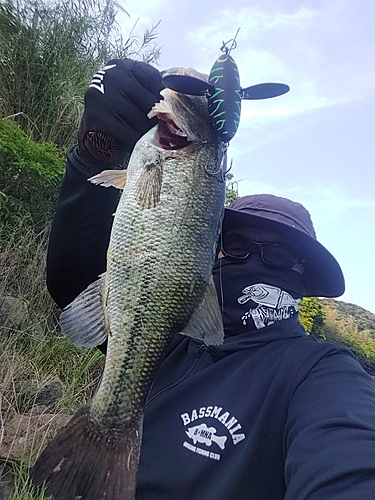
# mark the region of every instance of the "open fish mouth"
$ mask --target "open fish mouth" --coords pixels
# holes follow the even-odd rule
[[[162,99],[154,105],[148,114],[149,118],[157,117],[158,123],[153,145],[165,150],[177,150],[185,148],[193,143],[200,142],[199,138],[191,129],[191,119],[188,118],[192,113],[190,109],[192,104],[186,97],[175,92],[166,88],[161,91]]]
[[[158,120],[157,131],[155,139],[155,145],[163,149],[168,150],[176,150],[184,148],[188,146],[193,141],[189,141],[186,133],[177,126],[170,114],[166,113],[158,113],[157,116]]]

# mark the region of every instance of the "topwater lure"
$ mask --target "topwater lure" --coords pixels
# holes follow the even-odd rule
[[[167,75],[163,79],[163,84],[170,89],[180,93],[192,95],[207,95],[209,112],[213,120],[215,130],[220,140],[227,144],[234,136],[238,129],[240,119],[242,99],[249,100],[267,99],[287,93],[290,89],[288,85],[279,83],[263,83],[242,88],[240,84],[240,79],[237,65],[230,53],[237,45],[236,39],[239,28],[234,39],[224,42],[220,49],[222,53],[215,62],[211,69],[207,82],[191,76],[176,74]]]

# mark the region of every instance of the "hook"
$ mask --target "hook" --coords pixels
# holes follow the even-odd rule
[[[220,50],[226,54],[228,54],[237,47],[237,44],[236,39],[239,32],[240,28],[238,28],[235,36],[234,39],[231,39],[226,42],[223,41]],[[226,46],[231,42],[232,42],[231,46],[230,47]]]

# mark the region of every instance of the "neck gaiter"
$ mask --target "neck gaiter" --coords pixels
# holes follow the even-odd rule
[[[213,276],[222,313],[225,335],[227,337],[251,331],[265,327],[281,320],[289,318],[298,312],[298,306],[306,290],[302,275],[293,270],[271,266],[263,263],[259,254],[254,254],[243,262],[226,257],[217,260],[213,267]]]

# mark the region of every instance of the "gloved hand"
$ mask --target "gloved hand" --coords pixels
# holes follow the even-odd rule
[[[88,89],[85,94],[84,102],[85,106],[78,135],[78,153],[81,158],[94,165],[109,168],[119,168],[124,167],[138,139],[156,124],[156,118],[150,120],[147,115],[154,103],[161,99],[160,92],[163,87],[159,71],[147,63],[125,59],[115,59],[108,62],[105,67],[95,74]]]

